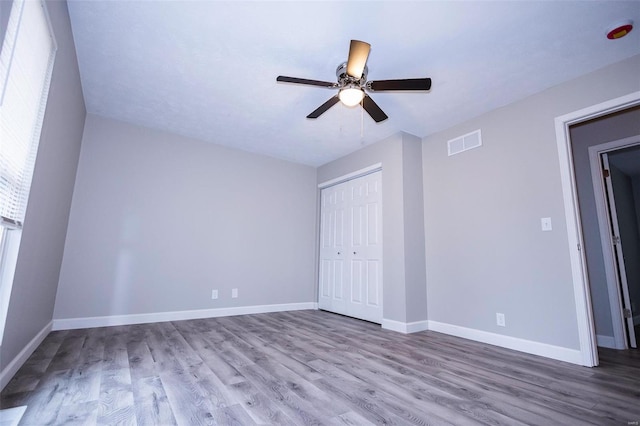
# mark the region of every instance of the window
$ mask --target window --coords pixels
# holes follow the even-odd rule
[[[22,229],[45,109],[56,46],[44,2],[37,0],[14,0],[0,54],[0,343],[2,340]]]

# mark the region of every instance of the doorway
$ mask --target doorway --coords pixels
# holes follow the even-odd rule
[[[571,259],[580,337],[580,348],[583,365],[592,366],[598,365],[598,345],[602,346],[615,347],[613,332],[615,318],[611,313],[619,299],[608,287],[605,271],[603,249],[598,224],[593,179],[590,166],[589,147],[640,133],[637,122],[640,111],[640,91],[615,99],[556,118],[556,132],[560,159],[568,234],[571,251]]]
[[[598,223],[605,275],[609,298],[610,313],[613,335],[613,341],[599,337],[598,346],[616,349],[637,348],[636,326],[640,325],[640,255],[640,129],[637,136],[627,138],[589,147],[589,152]],[[637,111],[636,119],[640,119],[640,111]],[[625,114],[634,114],[633,110]]]
[[[615,198],[618,209],[621,242],[626,261],[626,275],[628,284],[629,302],[624,313],[627,324],[630,328],[629,333],[634,334],[636,343],[633,347],[637,348],[640,341],[640,136],[637,144],[631,147],[619,150],[609,155],[610,164],[622,174],[622,182],[618,185],[614,180],[614,190],[617,197],[620,191],[623,197],[619,200]]]
[[[595,308],[592,303],[586,265],[586,255],[584,249],[585,238],[581,229],[583,219],[581,210],[578,204],[577,179],[574,159],[572,152],[573,141],[570,132],[570,127],[588,120],[636,107],[640,104],[640,90],[629,94],[593,105],[556,117],[555,121],[556,139],[560,169],[560,173],[567,229],[567,238],[570,260],[574,293],[580,352],[581,358],[579,364],[590,367],[597,366],[599,362],[594,317]]]
[[[382,172],[378,170],[371,173],[321,189],[319,283],[318,308],[325,310],[377,323],[382,323]]]

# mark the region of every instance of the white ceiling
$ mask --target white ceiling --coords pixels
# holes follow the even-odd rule
[[[601,67],[640,53],[640,27],[626,37],[612,42],[604,37],[609,26],[628,18],[640,26],[640,1],[374,1],[322,2],[218,1],[68,1],[86,105],[88,112],[316,167],[402,130],[423,137]],[[276,83],[276,75],[335,81],[335,68],[346,60],[350,39],[365,40],[373,45],[368,63],[370,80],[431,77],[434,83],[429,93],[375,93],[371,95],[390,118],[377,125],[360,107],[348,108],[339,103],[315,121],[304,117],[336,93],[331,89]]]

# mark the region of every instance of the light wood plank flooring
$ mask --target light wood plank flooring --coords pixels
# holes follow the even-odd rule
[[[640,357],[638,351],[601,351],[601,367],[590,369],[431,332],[404,335],[382,329],[377,325],[321,311],[299,311],[127,326],[51,332],[1,394],[1,408],[27,405],[21,425],[76,424],[198,425],[203,424],[245,425],[258,424],[296,425],[311,424],[524,425],[625,425],[640,421]]]

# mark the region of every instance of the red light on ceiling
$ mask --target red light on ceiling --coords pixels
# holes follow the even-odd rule
[[[607,39],[613,40],[621,38],[625,36],[632,31],[633,27],[633,21],[626,21],[616,25],[607,32]]]

